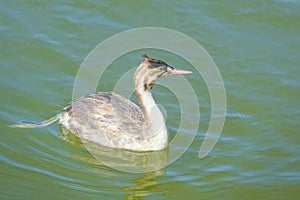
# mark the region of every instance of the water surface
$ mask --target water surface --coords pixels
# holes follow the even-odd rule
[[[1,94],[0,124],[1,128],[0,153],[1,182],[0,199],[178,199],[298,199],[300,195],[300,145],[299,124],[300,118],[299,99],[300,95],[299,66],[300,39],[299,12],[300,4],[297,0],[239,1],[192,1],[188,2],[136,1],[129,2],[115,1],[110,2],[92,1],[41,1],[37,2],[21,1],[16,2],[4,0],[0,2],[1,36],[1,71],[0,88]],[[62,109],[72,99],[72,90],[75,77],[81,63],[88,53],[99,43],[112,35],[128,29],[146,26],[165,27],[179,31],[192,37],[206,49],[215,61],[222,75],[227,92],[228,108],[225,125],[221,137],[212,152],[204,159],[198,159],[198,152],[207,129],[210,117],[210,99],[204,81],[196,74],[188,78],[198,95],[201,113],[200,127],[193,143],[180,159],[162,170],[156,172],[135,174],[118,171],[100,164],[94,158],[82,145],[62,139],[59,125],[55,124],[42,129],[10,129],[5,126],[21,119],[35,120],[39,121],[51,117]],[[146,52],[155,57],[164,58],[171,64],[188,69],[192,67],[184,60],[169,53],[153,50],[131,52],[123,56],[112,64],[99,84],[99,90],[109,91],[113,88],[115,81],[124,73],[139,63],[141,54]],[[167,121],[172,137],[177,130],[180,117],[178,102],[173,93],[163,87],[155,86],[154,91],[155,100],[163,106],[167,113]]]

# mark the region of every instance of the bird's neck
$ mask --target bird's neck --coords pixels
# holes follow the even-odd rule
[[[144,84],[147,84],[147,68],[141,65],[137,70],[134,76],[135,93],[140,106],[143,112],[145,120],[145,124],[148,130],[153,134],[167,134],[164,117],[163,116],[159,108],[155,102],[149,88],[147,89],[146,85]]]

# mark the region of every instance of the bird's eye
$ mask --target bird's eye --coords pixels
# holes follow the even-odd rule
[[[174,69],[174,67],[170,66],[169,66],[173,71]]]

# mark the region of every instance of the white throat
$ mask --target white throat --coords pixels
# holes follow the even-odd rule
[[[136,71],[134,78],[135,91],[137,99],[144,114],[145,121],[144,128],[144,136],[149,139],[153,140],[154,144],[159,145],[161,149],[161,145],[165,147],[167,143],[168,139],[168,135],[163,115],[155,102],[151,93],[149,89],[145,89],[145,85],[149,80],[149,75],[147,67],[141,64],[139,68]]]

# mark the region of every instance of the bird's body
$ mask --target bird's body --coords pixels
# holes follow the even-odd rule
[[[163,61],[154,59],[146,55],[143,55],[143,61],[137,69],[134,76],[135,93],[140,106],[121,96],[112,92],[98,92],[81,97],[71,102],[64,108],[62,112],[55,117],[40,123],[27,121],[22,121],[10,127],[34,128],[47,126],[57,120],[66,128],[71,132],[77,135],[82,139],[94,142],[108,147],[126,149],[138,151],[147,151],[160,150],[166,147],[168,142],[168,135],[167,130],[162,113],[155,102],[150,91],[154,83],[159,77],[171,74],[187,74],[192,72],[173,68]]]
[[[61,115],[59,121],[62,125],[73,133],[79,136],[80,138],[95,142],[108,147],[129,149],[138,151],[145,150],[156,150],[163,149],[166,145],[168,136],[166,127],[162,127],[162,134],[156,134],[157,137],[148,137],[145,133],[147,129],[148,131],[150,127],[146,127],[144,115],[141,109],[136,104],[125,98],[117,94],[110,92],[99,92],[79,98],[67,105]]]

